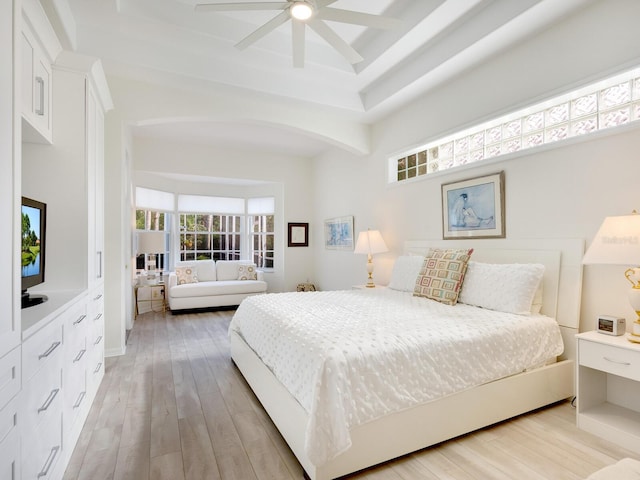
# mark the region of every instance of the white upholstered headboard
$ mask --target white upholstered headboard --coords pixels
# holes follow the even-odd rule
[[[404,245],[405,253],[424,255],[430,247],[445,248],[473,248],[472,260],[489,263],[539,263],[545,265],[545,273],[543,279],[543,300],[542,313],[556,319],[561,328],[565,345],[565,353],[562,357],[575,358],[574,336],[578,331],[580,320],[580,312],[582,281],[582,259],[584,252],[584,239],[522,239],[518,240],[504,239],[464,239],[462,240],[428,240],[406,241]]]

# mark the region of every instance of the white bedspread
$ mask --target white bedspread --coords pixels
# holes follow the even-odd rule
[[[270,294],[250,297],[243,301],[232,320],[230,329],[237,331],[309,414],[305,445],[309,459],[316,465],[321,465],[351,446],[349,429],[397,411],[523,371],[562,353],[563,346],[559,328],[553,319],[539,315],[523,316],[496,312],[460,304],[451,307],[403,292],[379,289],[342,291]]]

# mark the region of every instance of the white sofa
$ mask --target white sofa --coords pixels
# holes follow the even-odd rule
[[[203,260],[177,262],[176,268],[185,282],[185,272],[194,273],[193,278],[187,278],[187,283],[179,284],[178,276],[175,271],[170,273],[167,291],[167,295],[170,309],[174,312],[181,310],[239,305],[244,298],[251,295],[261,294],[267,292],[267,284],[264,280],[262,271],[255,269],[255,264],[248,261]],[[256,275],[256,279],[238,279],[244,276],[248,266],[252,266]],[[187,269],[178,267],[188,267]]]

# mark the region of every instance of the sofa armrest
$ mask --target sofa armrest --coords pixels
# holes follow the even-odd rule
[[[173,288],[172,287],[177,285],[177,276],[174,271],[169,274],[169,279],[167,287],[169,289]]]

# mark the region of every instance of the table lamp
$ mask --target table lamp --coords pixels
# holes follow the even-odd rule
[[[632,334],[640,340],[640,215],[635,210],[629,215],[606,217],[583,258],[582,264],[599,264],[624,265],[630,267],[625,270],[625,276],[631,285],[628,295],[629,301],[637,316],[633,326]]]
[[[367,263],[368,280],[366,286],[366,287],[371,288],[375,287],[372,277],[374,266],[373,267],[372,255],[389,251],[379,231],[377,230],[369,230],[360,232],[358,238],[354,251],[357,254],[368,254]]]
[[[147,281],[153,283],[156,277],[156,254],[165,252],[165,233],[161,231],[153,231],[151,232],[139,232],[137,238],[137,253],[148,255],[146,275]]]

